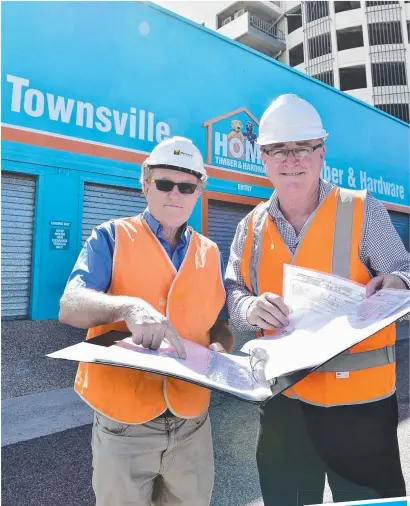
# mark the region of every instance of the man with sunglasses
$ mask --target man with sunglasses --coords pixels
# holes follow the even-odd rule
[[[410,258],[383,205],[365,191],[353,191],[337,187],[320,178],[325,152],[324,142],[327,136],[318,113],[311,104],[294,95],[282,95],[275,100],[261,118],[258,141],[267,176],[276,189],[269,201],[260,205],[238,225],[226,273],[227,300],[231,326],[243,331],[256,331],[260,334],[270,335],[288,324],[289,309],[282,300],[283,264],[290,263],[344,277],[365,285],[368,297],[381,288],[409,289],[410,283]],[[323,366],[268,402],[260,411],[260,427],[257,451],[257,461],[262,495],[266,506],[296,506],[322,503],[326,474],[335,502],[401,496],[406,495],[397,439],[398,409],[395,391],[395,328],[393,324]]]
[[[157,145],[142,166],[141,183],[149,206],[141,215],[113,220],[96,227],[85,244],[71,275],[60,304],[60,322],[82,328],[88,328],[88,339],[112,330],[129,330],[135,343],[152,350],[158,349],[164,339],[171,343],[180,359],[187,358],[181,336],[217,351],[232,351],[233,338],[226,324],[224,274],[222,258],[216,244],[186,225],[207,178],[201,154],[189,139],[175,136]],[[81,363],[75,381],[75,390],[95,411],[92,442],[93,460],[93,484],[97,506],[146,506],[150,505],[209,506],[213,485],[213,449],[208,411],[210,390],[185,382],[150,373],[94,364]]]

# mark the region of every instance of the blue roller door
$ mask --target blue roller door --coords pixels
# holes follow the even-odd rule
[[[392,222],[400,236],[408,252],[410,248],[410,242],[409,235],[410,237],[409,228],[410,227],[409,220],[409,215],[407,214],[397,212],[393,211],[389,211],[390,219],[391,217]]]
[[[1,182],[2,240],[2,263],[1,267],[2,281],[2,319],[29,319],[32,260],[32,252],[35,211],[36,188],[37,178],[21,174],[2,172]]]
[[[208,207],[208,235],[210,239],[217,243],[222,254],[226,267],[229,257],[231,244],[235,234],[237,225],[254,207],[246,205],[232,203],[213,200],[210,200]]]
[[[147,204],[144,194],[140,191],[135,189],[102,185],[90,183],[86,183],[84,187],[83,217],[82,224],[82,238],[84,243],[91,233],[92,229],[106,221],[117,218],[134,216],[140,213],[145,209]]]

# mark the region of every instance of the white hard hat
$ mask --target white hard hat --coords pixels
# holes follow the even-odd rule
[[[285,94],[278,97],[266,110],[262,116],[259,127],[259,135],[257,141],[260,146],[276,143],[317,139],[322,138],[326,138],[328,134],[323,128],[319,114],[311,104],[294,94]]]
[[[193,144],[191,140],[183,137],[176,136],[165,140],[158,144],[153,150],[145,162],[153,168],[166,168],[192,174],[205,181],[207,177],[202,156],[198,148]]]

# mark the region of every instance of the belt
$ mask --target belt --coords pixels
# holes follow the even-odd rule
[[[167,410],[157,417],[157,419],[170,418],[177,418],[168,408]]]

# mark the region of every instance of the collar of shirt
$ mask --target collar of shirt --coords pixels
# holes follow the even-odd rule
[[[280,201],[275,190],[270,199],[268,211],[270,216],[274,219],[280,218],[286,220],[282,213],[280,209]],[[319,181],[319,201],[318,206],[322,203],[332,190],[335,186],[325,180],[321,179]]]
[[[162,236],[163,227],[153,216],[150,212],[148,208],[146,208],[142,215],[145,220],[153,233],[158,238],[165,241]],[[179,244],[182,243],[185,245],[188,240],[189,236],[189,229],[185,222],[182,226],[180,239]]]

